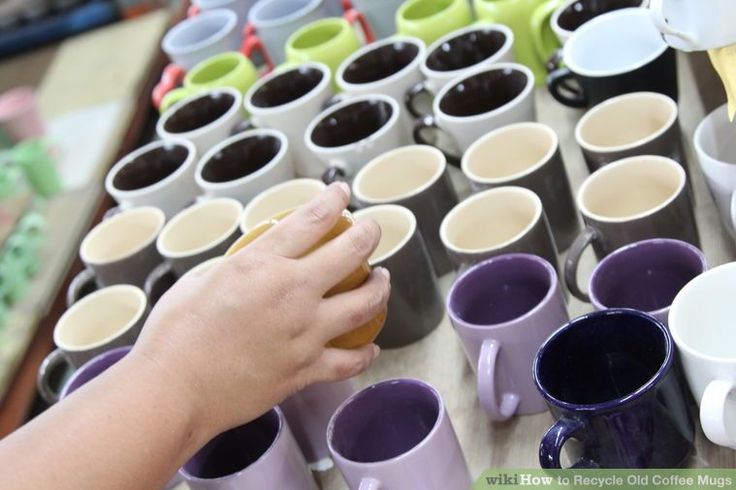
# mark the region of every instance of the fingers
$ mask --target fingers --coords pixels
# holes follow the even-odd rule
[[[324,299],[321,304],[318,313],[320,319],[319,324],[326,326],[319,330],[320,340],[327,342],[332,339],[355,329],[369,322],[385,309],[390,295],[390,276],[388,270],[381,267],[373,270],[367,281],[359,288]]]
[[[332,348],[326,348],[313,367],[313,382],[332,382],[345,380],[353,377],[365,371],[373,362],[378,356],[380,352],[380,348],[374,344],[369,344],[359,348],[348,350]]]
[[[253,247],[260,247],[270,253],[290,258],[297,258],[304,254],[332,229],[350,201],[350,190],[346,183],[336,183],[330,185],[321,193],[309,202],[299,208],[283,219],[270,230],[253,243]]]

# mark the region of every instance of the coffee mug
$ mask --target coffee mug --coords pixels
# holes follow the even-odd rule
[[[332,74],[325,64],[313,62],[306,62],[290,68],[284,68],[266,76],[254,84],[245,97],[245,109],[251,116],[250,122],[257,127],[277,129],[287,136],[296,175],[303,177],[319,178],[325,168],[314,157],[307,147],[304,138],[305,131],[311,120],[323,110],[323,106],[333,95],[331,80]]]
[[[514,63],[498,63],[487,67],[482,66],[452,80],[435,97],[433,103],[433,115],[424,117],[417,122],[414,131],[415,143],[428,144],[423,133],[428,128],[446,132],[462,152],[466,151],[476,140],[491,130],[516,122],[534,121],[536,117],[534,98],[534,76],[528,67]],[[448,156],[448,160],[459,167],[459,158]]]
[[[554,267],[541,257],[527,254],[504,254],[474,265],[456,280],[447,295],[447,310],[453,325],[463,345],[467,358],[477,377],[477,391],[481,406],[493,421],[505,421],[516,415],[544,412],[547,406],[535,388],[530,369],[537,351],[546,338],[569,320],[565,299]]]
[[[575,241],[568,252],[565,264],[565,281],[572,294],[585,302],[586,297],[578,285],[577,276],[580,259],[586,248],[592,245],[596,256],[599,260],[624,245],[650,238],[668,238],[679,239],[699,247],[699,238],[687,186],[687,179],[683,167],[671,159],[655,156],[630,157],[604,166],[586,179],[579,190],[577,197],[577,205],[585,224],[585,229]]]
[[[560,43],[564,45],[576,30],[591,19],[609,12],[625,8],[642,7],[647,7],[648,0],[565,0],[554,12],[550,20],[550,24]]]
[[[441,37],[456,30],[470,25],[473,20],[473,16],[468,0],[406,0],[395,13],[396,32],[401,35],[412,36],[420,39],[428,46]]]
[[[163,296],[179,279],[179,275],[174,272],[171,262],[165,261],[158,265],[150,272],[145,281],[143,289],[148,299],[149,304],[154,307]]]
[[[354,9],[362,13],[366,18],[372,29],[376,39],[382,39],[392,37],[396,32],[396,13],[404,0],[343,0],[342,3],[344,11]]]
[[[384,267],[391,272],[392,281],[386,322],[375,343],[384,349],[404,347],[427,336],[438,326],[444,315],[443,303],[432,265],[422,237],[418,229],[416,217],[408,208],[395,205],[376,205],[358,211],[353,215],[357,221],[372,219],[380,226],[382,234],[378,246],[369,259],[369,264],[374,267]]]
[[[156,126],[157,135],[162,139],[185,139],[194,144],[198,155],[204,155],[208,150],[227,137],[237,125],[244,120],[243,97],[239,90],[229,87],[219,87],[189,96],[177,102],[167,109],[158,120]]]
[[[490,132],[473,143],[463,156],[461,166],[463,173],[470,181],[472,188],[476,191],[507,185],[513,185],[527,188],[534,191],[540,197],[550,223],[558,250],[566,250],[577,235],[580,229],[571,188],[559,147],[559,140],[555,132],[549,127],[540,123],[532,122],[512,124]]]
[[[236,134],[217,144],[200,159],[195,172],[195,181],[206,197],[227,197],[235,199],[244,204],[257,195],[261,190],[293,178],[294,172],[291,162],[287,137],[279,131],[268,129],[255,129]]]
[[[706,257],[703,252],[696,247],[686,242],[670,239],[650,239],[627,245],[611,253],[598,264],[591,275],[588,288],[590,301],[597,311],[613,308],[630,308],[646,312],[667,326],[670,306],[680,290],[686,285],[708,269]]]
[[[548,59],[559,46],[558,41],[550,26],[550,17],[559,4],[561,0],[473,0],[474,5],[477,16],[481,21],[498,23],[506,25],[514,31],[514,45],[515,59],[531,69],[538,83],[542,83],[546,74],[545,64]]]
[[[726,229],[732,237],[736,236],[736,164],[736,145],[732,142],[736,141],[736,131],[728,116],[728,107],[724,104],[713,111],[701,121],[697,127],[693,137],[693,142],[701,169],[704,175],[711,194],[718,209],[721,220]]]
[[[397,102],[389,96],[377,94],[376,95],[356,96],[340,102],[328,108],[316,116],[310,123],[305,132],[305,142],[308,149],[324,163],[322,178],[327,184],[341,178],[350,180],[368,161],[392,149],[407,143],[409,139],[404,127],[400,122],[400,108]]]
[[[229,51],[237,51],[240,47],[240,32],[237,27],[239,17],[229,9],[213,9],[183,20],[170,29],[162,39],[161,46],[173,63],[187,72],[200,62],[218,54]]]
[[[581,441],[568,451],[574,468],[674,468],[683,466],[693,449],[694,429],[675,359],[674,343],[666,327],[648,314],[634,310],[612,309],[582,316],[573,320],[553,334],[541,347],[535,360],[533,370],[535,382],[556,421],[543,437],[539,449],[540,464],[544,468],[560,468],[561,448],[571,439]]]
[[[317,490],[317,487],[281,410],[277,406],[253,421],[219,434],[198,451],[179,471],[190,490],[225,490],[239,488],[270,488],[282,490]]]
[[[463,270],[470,266],[496,256],[509,253],[525,253],[537,255],[548,261],[558,271],[557,251],[540,198],[531,190],[514,186],[504,186],[480,192],[466,199],[456,206],[445,216],[440,228],[440,236],[450,258],[457,268]]]
[[[365,324],[351,331],[330,340],[327,345],[333,347],[344,349],[356,348],[373,342],[382,329],[386,316],[386,309]],[[289,210],[272,217],[269,221],[263,222],[254,228],[250,230],[236,241],[225,254],[226,257],[232,256],[272,228],[281,219],[289,214],[293,210]],[[371,272],[371,268],[368,263],[364,263],[358,268],[333,287],[324,296],[329,297],[358,288],[366,281]],[[354,220],[350,212],[344,211],[332,229],[317,243],[307,253],[315,250],[344,232],[354,224]]]
[[[192,0],[192,5],[198,10],[197,14],[211,10],[218,9],[226,9],[231,11],[237,15],[237,21],[236,25],[239,32],[241,32],[247,21],[249,12],[254,3],[254,0]]]
[[[583,153],[584,158],[590,173],[609,163],[623,158],[640,155],[656,155],[668,157],[678,162],[687,170],[687,163],[680,133],[677,103],[666,95],[652,92],[636,92],[611,98],[590,109],[578,122],[575,129],[575,138]]]
[[[627,8],[607,13],[590,20],[574,32],[562,50],[550,63],[551,72],[547,78],[547,86],[552,96],[559,102],[570,107],[581,108],[592,106],[612,97],[626,93],[648,91],[662,93],[677,101],[678,87],[675,51],[669,48],[652,22],[646,9],[636,8]]]
[[[710,1],[707,5],[702,2],[689,0],[651,0],[650,5],[651,17],[667,43],[674,48],[685,51],[701,51],[729,46],[736,40],[736,30],[730,20],[735,12],[734,4],[727,0],[720,0]]]
[[[441,396],[434,387],[418,379],[400,378],[382,381],[353,395],[333,415],[327,431],[327,441],[335,463],[351,489],[375,489],[382,488],[438,490],[471,488],[472,481],[466,461]]]
[[[715,444],[736,449],[736,433],[732,422],[734,417],[733,393],[736,376],[736,359],[731,348],[733,344],[732,311],[733,300],[730,294],[736,281],[736,264],[730,263],[712,269],[696,278],[682,289],[672,303],[669,318],[669,327],[679,352],[686,378],[693,396],[700,407],[700,423],[707,438]]]
[[[322,181],[314,179],[293,179],[271,187],[265,190],[248,202],[244,209],[240,223],[240,229],[244,234],[261,223],[282,212],[304,205],[322,192],[326,186]]]
[[[18,87],[0,94],[0,132],[7,136],[11,143],[18,143],[26,139],[41,137],[45,134],[45,127],[43,119],[39,111],[34,90],[30,87]]]
[[[100,354],[112,348],[134,344],[144,323],[148,307],[144,292],[137,287],[130,285],[116,285],[101,289],[78,301],[61,316],[54,329],[54,343],[58,347],[45,358],[38,371],[37,384],[40,396],[51,405],[58,400],[59,394],[51,389],[49,383],[49,376],[59,365],[66,364],[75,369]]]
[[[122,212],[100,223],[87,233],[80,246],[79,253],[83,262],[92,272],[98,285],[102,287],[118,284],[131,284],[142,288],[147,274],[163,260],[156,249],[156,240],[165,223],[165,215],[159,208],[143,206]]]
[[[97,283],[95,273],[91,269],[85,268],[75,276],[70,283],[66,293],[66,308],[69,308],[79,300],[100,289],[99,285]]]
[[[156,241],[156,246],[160,255],[171,264],[171,269],[176,277],[180,277],[195,266],[211,258],[223,255],[239,236],[239,224],[243,209],[242,205],[237,200],[229,198],[217,198],[200,202],[182,211],[174,217],[163,227]]]
[[[163,139],[148,144],[126,155],[111,168],[105,179],[105,189],[119,204],[120,209],[127,210],[142,206],[155,206],[162,210],[166,216],[172,216],[194,200],[198,190],[193,178],[198,153],[193,143],[183,139]]]
[[[439,228],[444,217],[459,201],[452,184],[444,155],[437,149],[424,145],[411,145],[391,150],[370,161],[356,176],[353,183],[353,196],[358,205],[364,207],[379,204],[396,204],[408,208],[416,217],[418,227],[425,242],[436,274],[440,276],[452,270],[453,266],[440,239]]]

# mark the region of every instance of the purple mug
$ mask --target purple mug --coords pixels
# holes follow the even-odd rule
[[[597,311],[612,308],[630,308],[647,312],[667,325],[670,306],[678,292],[693,279],[708,269],[707,261],[703,252],[695,246],[681,240],[657,238],[638,242],[620,248],[609,255],[596,266],[589,281],[589,299]]]
[[[219,434],[198,451],[179,471],[191,490],[238,490],[247,488],[289,490],[317,490],[316,484],[301,452],[291,432],[281,409],[275,407],[253,421]]]
[[[328,445],[334,460],[351,490],[408,489],[436,490],[467,489],[472,485],[470,473],[441,396],[431,385],[416,379],[402,378],[380,382],[357,393],[343,403],[331,419],[327,433]]]
[[[505,254],[480,263],[472,267],[459,277],[450,289],[447,299],[447,308],[451,321],[461,340],[468,360],[477,374],[477,390],[481,405],[493,421],[505,421],[514,415],[544,412],[547,406],[535,387],[532,375],[532,364],[538,349],[550,334],[569,321],[565,299],[554,267],[541,257],[528,254]]]

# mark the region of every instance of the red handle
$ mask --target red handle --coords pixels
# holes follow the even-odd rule
[[[201,10],[199,6],[193,4],[192,3],[187,10],[187,16],[188,18],[196,16],[200,14]]]
[[[244,40],[241,49],[242,54],[251,59],[254,51],[260,52],[267,66],[267,70],[266,73],[270,73],[275,68],[272,60],[260,38],[256,33],[255,28],[249,23],[243,28],[243,38]]]
[[[343,16],[348,22],[350,25],[354,25],[357,21],[359,23],[364,35],[367,44],[374,42],[375,38],[373,31],[370,25],[365,17],[360,11],[351,8],[345,12]],[[349,3],[349,0],[344,0],[343,7],[344,7],[346,2]]]
[[[152,95],[152,102],[155,108],[159,109],[166,94],[180,85],[186,73],[182,67],[174,64],[169,64],[164,69],[160,80],[153,90]]]
[[[347,12],[354,9],[351,0],[342,0],[341,3],[344,12]]]

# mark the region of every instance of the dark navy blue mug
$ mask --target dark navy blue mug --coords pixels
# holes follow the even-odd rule
[[[694,426],[688,410],[685,394],[674,358],[674,343],[666,327],[654,317],[640,311],[628,309],[610,309],[578,317],[552,334],[538,351],[533,368],[534,380],[556,421],[543,437],[539,449],[540,464],[544,468],[559,468],[562,448],[568,440],[577,440],[578,444],[569,444],[566,449],[575,468],[672,468],[684,465],[693,448]]]

